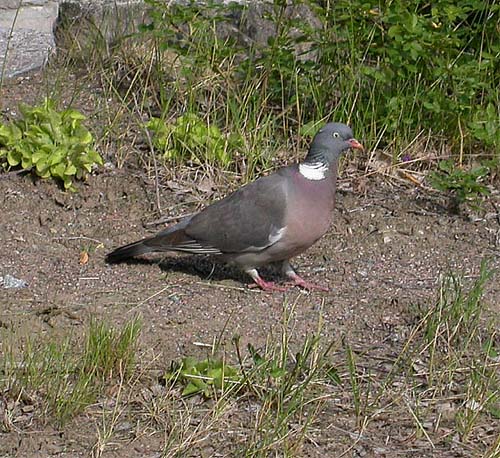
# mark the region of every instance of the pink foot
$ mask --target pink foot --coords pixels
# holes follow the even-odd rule
[[[305,280],[297,274],[290,276],[290,277],[294,285],[301,287],[307,290],[316,290],[328,292],[330,289],[326,287],[321,285],[317,285],[313,283],[309,282]]]
[[[269,291],[284,292],[288,290],[288,288],[280,286],[279,286],[273,282],[268,282],[259,277],[258,279],[254,280],[256,284],[251,284],[247,286],[250,288],[260,287],[263,291]]]

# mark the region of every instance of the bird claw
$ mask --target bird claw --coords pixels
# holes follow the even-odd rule
[[[258,287],[260,288],[264,291],[277,292],[284,292],[288,290],[290,288],[280,286],[273,282],[269,282],[262,279],[259,279],[256,283],[247,285],[250,289]]]
[[[328,292],[329,288],[322,285],[318,285],[307,281],[298,275],[296,275],[291,278],[291,282],[293,285],[298,286],[305,289],[310,291],[313,290]]]
[[[328,292],[329,288],[309,282],[299,277],[286,284],[289,286],[280,286],[273,282],[269,282],[261,279],[258,283],[249,284],[248,287],[250,289],[259,288],[264,291],[273,292],[285,292],[293,286],[298,286],[309,291],[315,290],[318,291]]]

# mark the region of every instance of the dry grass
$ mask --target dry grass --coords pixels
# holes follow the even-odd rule
[[[214,337],[213,344],[206,348],[209,363],[236,350],[237,359],[226,363],[237,369],[238,377],[231,383],[207,377],[205,395],[181,396],[186,382],[180,377],[165,379],[167,363],[148,351],[136,358],[135,366],[123,361],[120,355],[133,357],[129,350],[137,337],[137,325],[129,324],[114,332],[96,322],[90,325],[84,357],[74,346],[61,346],[49,338],[42,347],[22,346],[4,356],[1,384],[6,402],[3,412],[3,429],[22,431],[41,423],[71,424],[82,412],[94,423],[93,457],[104,456],[106,451],[152,437],[164,457],[195,456],[212,450],[224,456],[300,456],[313,450],[343,450],[338,456],[349,456],[353,451],[379,443],[380,427],[391,439],[385,450],[411,440],[417,449],[443,451],[454,447],[476,456],[494,457],[498,450],[498,419],[500,415],[500,376],[498,356],[498,321],[485,322],[482,295],[490,274],[485,262],[478,278],[469,287],[457,274],[443,277],[435,303],[414,311],[414,324],[409,323],[400,340],[382,348],[337,339],[329,340],[323,335],[322,314],[319,309],[316,332],[305,338],[295,335],[294,303],[283,303],[282,323],[270,331],[266,345],[261,348],[240,349],[239,338],[232,339],[231,348],[221,344],[224,330]],[[83,384],[75,377],[77,364],[54,364],[62,360],[71,362],[86,361],[81,367],[93,375]],[[64,379],[72,383],[51,397],[47,388],[60,385]],[[59,405],[67,406],[74,399],[73,409],[58,410]],[[40,364],[47,361],[50,354],[50,364],[40,371]],[[337,441],[330,438],[329,430],[335,431]],[[89,386],[94,401],[87,397]],[[348,438],[351,445],[341,445]]]

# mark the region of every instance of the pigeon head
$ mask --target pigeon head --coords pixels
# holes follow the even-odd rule
[[[305,159],[304,163],[315,164],[320,163],[324,165],[329,166],[337,161],[341,154],[343,152],[350,148],[355,148],[363,150],[363,146],[354,138],[350,127],[341,123],[328,123],[319,130],[312,142],[308,153]]]

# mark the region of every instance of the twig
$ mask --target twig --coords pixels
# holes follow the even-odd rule
[[[423,186],[421,182],[417,180],[414,176],[407,172],[402,170],[400,170],[400,173],[411,182],[416,185],[420,187],[422,187]]]
[[[32,167],[28,169],[22,169],[13,171],[5,172],[4,173],[0,175],[0,179],[7,179],[11,177],[11,176],[20,175],[24,173],[28,173],[31,172],[32,168]]]
[[[493,207],[496,213],[496,220],[500,226],[500,210],[496,203],[495,202],[491,200],[491,204]]]
[[[104,245],[105,244],[101,241],[90,237],[84,236],[73,236],[69,237],[52,237],[51,240],[66,240],[70,241],[75,240],[86,240],[94,242],[100,245]]]
[[[186,218],[195,214],[195,212],[191,212],[191,213],[184,214],[176,216],[165,216],[156,220],[149,222],[144,223],[143,226],[147,228],[174,221]]]
[[[376,154],[377,148],[380,143],[387,128],[387,125],[384,125],[384,127],[381,132],[376,141],[376,143],[373,147],[367,162],[366,163],[365,173],[369,172],[368,171],[369,165]]]
[[[155,297],[161,294],[165,291],[171,288],[173,286],[170,284],[158,291],[154,293],[148,297],[137,304],[129,310],[128,309],[127,313],[134,311],[138,308],[146,303]]]
[[[464,145],[464,135],[460,116],[458,116],[458,125],[460,133],[460,142],[459,161],[459,166],[462,167],[463,165]]]

